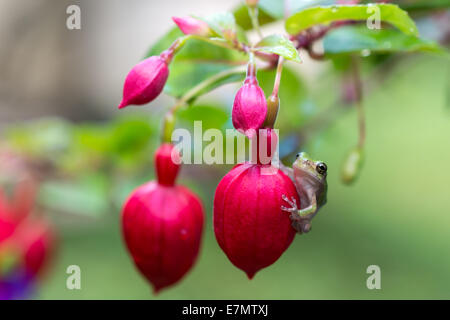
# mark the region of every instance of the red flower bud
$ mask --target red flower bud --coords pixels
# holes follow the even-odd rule
[[[232,112],[232,121],[235,129],[242,132],[251,137],[251,130],[257,130],[263,126],[267,113],[267,102],[263,91],[259,86],[255,76],[250,76],[245,79],[244,85],[240,88],[235,97]]]
[[[189,16],[184,16],[186,17],[172,17],[172,19],[182,32],[187,35],[194,35],[206,37],[211,36],[212,34],[211,30],[206,22]]]
[[[158,181],[152,181],[137,188],[130,196],[124,206],[122,214],[122,223],[124,238],[135,264],[140,271],[153,286],[155,294],[162,288],[175,284],[190,270],[196,260],[199,251],[202,234],[204,219],[203,209],[200,201],[195,194],[185,187],[174,184],[179,165],[172,162],[172,154],[176,154],[172,145],[164,144],[157,150],[155,158]],[[179,157],[179,153],[175,158]]]
[[[214,229],[217,241],[222,249],[233,264],[247,273],[250,280],[257,271],[274,263],[289,246],[295,235],[295,231],[292,227],[289,215],[280,209],[283,204],[282,195],[295,198],[299,205],[299,200],[295,186],[290,179],[279,169],[265,165],[245,163],[233,168],[220,182],[216,190],[214,201]]]
[[[129,73],[125,81],[123,92],[123,98],[118,108],[120,109],[130,105],[142,105],[153,101],[162,91],[167,80],[169,72],[168,66],[171,54],[167,52],[165,52],[159,56],[153,56],[146,59],[135,66]]]

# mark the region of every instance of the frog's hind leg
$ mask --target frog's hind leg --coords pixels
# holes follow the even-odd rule
[[[305,219],[310,219],[313,217],[317,210],[317,205],[316,196],[314,195],[311,200],[311,204],[308,207],[298,210],[297,214],[302,218]]]

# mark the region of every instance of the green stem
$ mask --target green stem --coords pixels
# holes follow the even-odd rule
[[[226,78],[234,74],[245,74],[247,66],[240,66],[235,68],[225,70],[209,78],[198,84],[190,90],[178,100],[175,104],[166,114],[162,128],[161,136],[163,142],[170,142],[170,138],[173,130],[174,129],[175,117],[176,112],[182,107],[186,105],[191,100],[196,97],[201,95],[203,90],[214,83]]]
[[[249,6],[248,9],[252,24],[253,27],[256,31],[258,35],[261,39],[263,39],[263,35],[260,29],[260,27],[258,17],[258,6],[252,7]]]
[[[277,70],[272,93],[267,100],[267,113],[265,121],[263,125],[266,128],[273,128],[276,121],[279,110],[280,101],[278,96],[282,73],[284,58],[280,56],[278,60]]]
[[[279,89],[281,80],[282,71],[283,67],[284,59],[282,56],[279,56],[275,79],[274,84],[272,95],[276,97],[278,96]]]
[[[358,144],[359,147],[362,148],[364,147],[366,136],[366,127],[364,110],[362,101],[363,97],[362,86],[362,82],[360,77],[359,62],[358,57],[352,56],[352,70],[354,85],[356,93],[356,108],[358,116],[359,135]]]
[[[229,69],[222,71],[198,84],[190,90],[183,96],[180,98],[172,109],[175,111],[179,108],[183,106],[196,96],[203,90],[209,86],[229,76],[234,74],[245,73],[247,67],[243,66],[240,66],[235,68]]]
[[[246,48],[246,46],[239,42],[237,42],[234,44],[232,44],[223,39],[219,38],[210,38],[194,35],[190,35],[186,37],[188,37],[192,39],[194,39],[202,41],[221,47],[233,50],[237,50],[243,52],[247,52],[249,48]]]

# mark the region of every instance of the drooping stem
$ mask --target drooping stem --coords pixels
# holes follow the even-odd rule
[[[278,95],[281,79],[282,71],[283,67],[284,59],[281,55],[278,60],[278,62],[274,84],[272,95],[278,97]]]
[[[244,74],[246,71],[246,66],[240,66],[235,68],[225,70],[201,82],[187,92],[179,99],[176,102],[168,111],[165,116],[162,128],[161,139],[162,137],[163,142],[170,142],[172,132],[174,128],[175,121],[175,117],[177,110],[184,106],[188,103],[194,98],[199,96],[204,93],[203,91],[215,83],[227,78],[228,77],[237,74]]]
[[[366,137],[366,129],[365,116],[363,104],[362,99],[363,101],[362,83],[360,75],[359,61],[357,57],[353,56],[351,62],[353,81],[354,89],[355,87],[356,99],[355,104],[357,112],[358,120],[359,134],[358,145],[361,149],[364,146]]]
[[[255,78],[257,70],[256,69],[255,56],[253,52],[249,52],[249,61],[247,67],[247,72],[246,77],[249,78]]]
[[[266,128],[273,128],[276,121],[279,110],[280,101],[278,96],[282,73],[284,58],[280,56],[278,62],[276,73],[273,90],[271,95],[267,99],[267,113],[265,121],[263,125]]]

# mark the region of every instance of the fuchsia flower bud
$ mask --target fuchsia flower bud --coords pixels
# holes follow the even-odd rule
[[[189,16],[184,16],[186,17],[172,17],[172,19],[182,32],[187,35],[194,35],[206,37],[211,36],[212,34],[211,30],[206,22]]]
[[[123,99],[118,108],[120,109],[130,105],[142,105],[153,101],[162,91],[167,80],[169,73],[168,65],[172,54],[169,52],[165,52],[159,56],[153,56],[146,59],[135,66],[129,73],[126,78],[123,90]]]
[[[255,75],[248,75],[243,86],[240,88],[235,97],[232,112],[232,121],[235,129],[244,133],[248,136],[251,137],[255,131],[261,128],[265,120],[267,113],[267,102],[263,91],[259,86]]]
[[[189,271],[195,262],[199,252],[204,221],[204,214],[201,202],[188,188],[174,184],[180,164],[173,163],[173,159],[178,160],[179,154],[171,144],[163,144],[156,152],[155,161],[157,176],[157,181],[151,181],[137,188],[130,196],[124,206],[122,213],[122,224],[124,239],[135,264],[139,270],[153,286],[155,294],[162,288],[175,284]]]
[[[290,245],[296,232],[292,227],[289,215],[281,210],[283,203],[282,196],[294,197],[300,206],[299,199],[294,183],[280,170],[271,164],[251,163],[247,162],[236,166],[222,179],[217,187],[214,199],[213,220],[216,238],[221,248],[234,265],[245,272],[251,280],[257,271],[274,263]],[[276,146],[277,137],[273,129],[264,129],[259,132],[258,139],[263,143],[258,145],[258,153],[263,148],[269,148],[269,154],[272,155]]]

